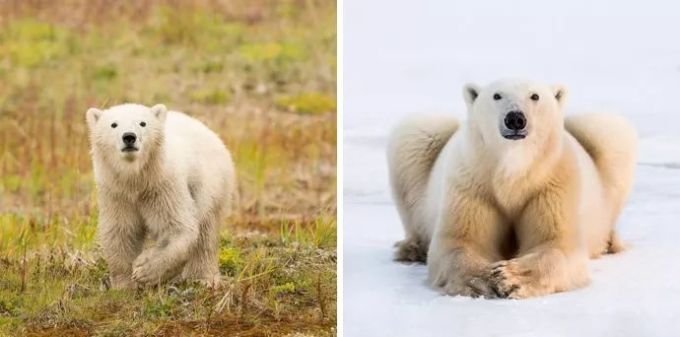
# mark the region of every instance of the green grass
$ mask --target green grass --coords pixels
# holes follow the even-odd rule
[[[335,334],[336,273],[335,170],[336,161],[335,2],[282,0],[273,2],[230,1],[228,6],[207,1],[185,2],[120,2],[115,4],[102,0],[77,0],[64,7],[60,3],[11,0],[0,4],[0,215],[0,335],[48,336],[53,335],[94,336],[274,336],[298,333],[319,336]],[[84,114],[88,107],[105,107],[126,102],[161,104],[197,117],[220,135],[234,156],[238,173],[240,200],[237,213],[224,221],[219,259],[225,286],[214,291],[195,284],[175,284],[142,291],[106,291],[107,269],[96,244],[97,207]]]
[[[63,332],[65,328],[76,329],[84,335],[112,335],[117,336],[153,334],[162,330],[178,332],[202,327],[202,333],[209,335],[238,330],[221,330],[220,326],[235,324],[252,329],[253,335],[264,334],[271,326],[283,333],[298,331],[319,334],[329,334],[334,327],[335,303],[335,252],[325,232],[335,232],[335,221],[317,220],[313,230],[295,230],[296,225],[304,228],[304,224],[286,225],[295,233],[297,240],[284,239],[264,233],[231,234],[227,230],[223,234],[219,265],[225,280],[222,288],[214,290],[195,284],[183,283],[136,291],[103,290],[106,277],[106,264],[95,251],[57,247],[5,257],[0,263],[0,271],[3,275],[0,285],[0,315],[5,334],[11,331],[40,334]],[[284,323],[303,320],[310,326],[290,326]]]
[[[318,114],[336,110],[336,101],[331,97],[318,93],[303,93],[298,95],[281,97],[276,100],[277,106],[295,112],[307,114]]]

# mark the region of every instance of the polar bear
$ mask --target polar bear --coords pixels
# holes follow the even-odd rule
[[[180,276],[181,279],[198,280],[212,286],[219,284],[219,274],[217,256],[219,223],[231,206],[235,191],[235,169],[230,154],[218,136],[199,121],[180,112],[168,111],[161,103],[150,108],[137,104],[123,104],[104,110],[92,108],[85,113],[90,133],[91,151],[98,196],[99,214],[98,238],[111,275],[112,287],[117,288],[133,288],[141,285],[156,284]]]
[[[636,159],[637,135],[631,125],[623,118],[612,114],[596,113],[564,118],[562,110],[567,90],[562,86],[552,87],[524,80],[500,80],[482,88],[471,84],[464,87],[463,94],[468,110],[468,121],[462,124],[450,117],[417,117],[404,121],[391,134],[388,146],[388,164],[392,191],[406,235],[405,240],[397,243],[396,260],[427,263],[429,280],[432,286],[446,294],[493,298],[528,298],[582,287],[589,282],[587,260],[605,253],[615,253],[624,248],[613,227],[631,189]]]

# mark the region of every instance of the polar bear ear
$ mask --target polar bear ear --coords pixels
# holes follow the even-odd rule
[[[91,108],[87,110],[86,115],[86,119],[87,123],[90,128],[94,127],[94,126],[99,119],[103,113],[104,112],[96,108]]]
[[[472,106],[472,105],[479,95],[480,91],[480,87],[476,85],[471,83],[469,83],[463,86],[463,96],[468,108]]]
[[[150,110],[154,116],[162,122],[164,122],[166,117],[167,111],[167,109],[165,105],[162,104],[158,104],[153,106]]]
[[[552,89],[553,94],[559,105],[561,107],[563,106],[568,92],[566,87],[563,85],[554,85],[553,84]]]

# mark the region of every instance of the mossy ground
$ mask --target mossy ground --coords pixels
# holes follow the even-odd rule
[[[335,1],[189,1],[111,2],[102,0],[60,2],[11,0],[0,3],[0,335],[61,336],[222,336],[335,335],[336,317],[336,208]],[[219,262],[225,283],[220,289],[208,289],[196,284],[174,284],[141,291],[105,291],[107,271],[94,239],[97,209],[84,114],[88,107],[103,107],[126,102],[161,103],[199,118],[219,134],[233,153],[239,176],[240,201],[237,214],[224,221]]]

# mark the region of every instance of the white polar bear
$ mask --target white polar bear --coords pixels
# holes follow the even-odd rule
[[[87,111],[86,118],[89,127],[95,178],[98,192],[99,216],[98,238],[108,265],[113,288],[130,288],[140,284],[155,284],[180,275],[182,279],[196,279],[215,286],[219,279],[217,256],[219,224],[225,211],[231,207],[236,183],[234,167],[230,154],[218,136],[197,120],[179,112],[169,111],[161,104],[149,108],[136,104],[125,104],[102,110],[92,108]],[[152,244],[145,249],[145,241]]]
[[[397,260],[427,262],[431,285],[450,295],[525,298],[573,289],[588,284],[587,260],[605,253],[615,253],[623,248],[613,227],[631,188],[636,158],[637,134],[627,121],[618,116],[600,113],[564,118],[562,110],[566,92],[562,86],[551,87],[527,81],[503,80],[482,88],[472,85],[464,86],[464,97],[468,107],[468,123],[460,124],[452,117],[421,117],[408,120],[399,125],[391,136],[388,147],[388,161],[392,191],[407,237],[397,244]]]

